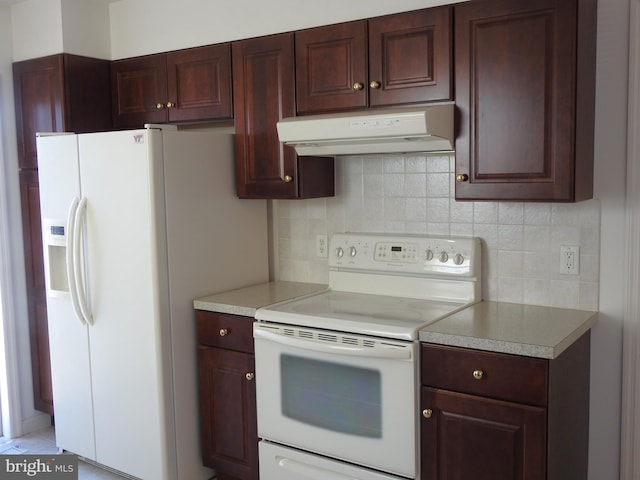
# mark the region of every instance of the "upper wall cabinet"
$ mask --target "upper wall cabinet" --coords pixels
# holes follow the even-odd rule
[[[233,42],[232,50],[233,68],[233,87],[235,118],[235,148],[237,193],[240,198],[262,198],[289,199],[334,196],[334,158],[298,157],[293,148],[283,145],[278,139],[276,124],[281,119],[295,115],[293,33],[275,35]]]
[[[121,60],[112,62],[111,73],[113,104],[113,122],[115,127],[140,127],[146,123],[156,123],[177,122],[188,123],[232,119],[230,45],[226,43]]]
[[[66,53],[13,63],[13,73],[19,168],[37,168],[36,147],[36,133],[71,131],[78,133],[107,130],[111,127],[110,114],[109,61],[68,54]]]
[[[456,149],[456,200],[474,200],[560,201],[564,203],[592,198],[595,71],[596,0],[481,0],[455,5],[455,77],[456,103],[459,115]]]
[[[439,7],[310,29],[296,32],[296,66],[297,112],[301,114],[403,104],[408,104],[451,99],[451,7]]]

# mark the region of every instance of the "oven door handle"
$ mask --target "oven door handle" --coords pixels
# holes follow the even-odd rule
[[[312,465],[305,464],[282,456],[276,456],[276,460],[279,467],[286,471],[289,471],[299,475],[302,475],[306,478],[317,480],[356,480],[354,476],[349,476]]]
[[[361,357],[380,358],[407,360],[412,359],[412,350],[409,348],[375,347],[344,346],[318,342],[319,341],[295,338],[259,329],[254,329],[254,337],[276,342],[287,346],[326,353]]]

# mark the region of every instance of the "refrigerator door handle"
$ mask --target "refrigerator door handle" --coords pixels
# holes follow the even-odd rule
[[[92,315],[88,308],[87,301],[87,294],[83,279],[81,249],[80,241],[82,236],[83,225],[83,221],[86,215],[87,198],[83,196],[78,205],[74,221],[73,234],[73,253],[74,279],[77,295],[78,305],[84,320],[87,324],[92,325],[93,321]]]
[[[78,303],[78,295],[76,287],[74,264],[74,255],[73,251],[74,243],[74,231],[75,219],[79,202],[79,197],[74,197],[69,208],[67,221],[66,244],[66,267],[68,282],[69,292],[72,305],[75,314],[82,324],[86,324]]]

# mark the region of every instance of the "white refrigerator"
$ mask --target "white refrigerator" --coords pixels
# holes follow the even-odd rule
[[[144,129],[90,134],[40,134],[37,143],[56,437],[57,447],[143,480],[205,480],[212,472],[202,466],[199,444],[195,321],[193,311],[193,298],[268,280],[267,207],[264,200],[238,200],[234,191],[233,135],[178,130],[170,126],[148,126]]]

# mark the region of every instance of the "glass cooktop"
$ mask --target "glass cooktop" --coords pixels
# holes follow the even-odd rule
[[[440,301],[346,292],[340,291],[328,291],[319,294],[259,309],[256,314],[256,319],[292,325],[383,337],[409,341],[417,339],[420,328],[443,318],[469,305],[469,303]]]

